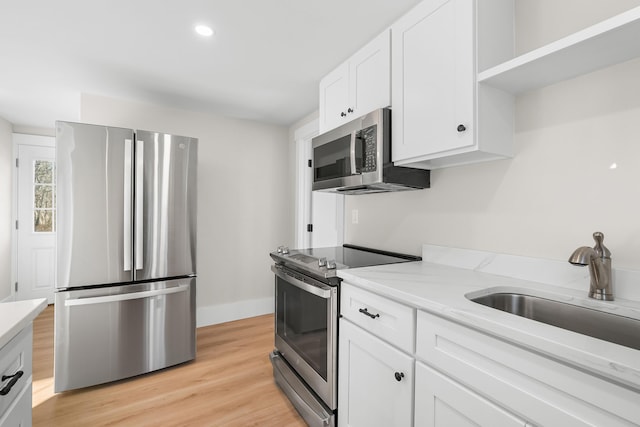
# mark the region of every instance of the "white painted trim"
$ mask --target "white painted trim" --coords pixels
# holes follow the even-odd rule
[[[308,172],[306,162],[307,160],[312,158],[311,143],[311,139],[319,134],[319,120],[317,119],[297,129],[294,133],[295,145],[296,153],[295,157],[296,165],[296,182],[295,221],[295,228],[294,232],[296,248],[305,248],[309,246],[309,237],[305,230],[306,224],[309,223],[311,216],[311,176]]]
[[[336,216],[338,223],[336,224],[337,234],[338,239],[337,244],[338,246],[342,246],[344,243],[346,215],[344,206],[345,202],[345,195],[340,195],[337,199],[336,207],[337,211],[337,216]]]
[[[10,295],[1,300],[0,299],[0,303],[13,302],[15,300],[13,294]],[[13,286],[12,287],[13,289]]]
[[[55,137],[50,136],[22,134],[18,133],[13,133],[12,135],[14,144],[26,145],[41,146],[51,147],[55,147]]]
[[[269,298],[256,299],[241,301],[233,303],[214,305],[203,307],[198,307],[196,311],[196,323],[197,327],[202,327],[236,320],[274,313],[275,303],[275,297],[267,297]]]

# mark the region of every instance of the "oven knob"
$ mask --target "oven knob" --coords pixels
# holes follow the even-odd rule
[[[336,261],[334,260],[331,260],[327,261],[327,269],[336,269]]]
[[[281,254],[283,249],[283,246],[278,246],[276,252],[279,254]]]
[[[327,266],[327,259],[323,257],[318,260],[318,265],[319,267],[323,267]]]
[[[285,255],[289,254],[289,252],[290,252],[288,247],[284,246],[282,249],[282,254]]]

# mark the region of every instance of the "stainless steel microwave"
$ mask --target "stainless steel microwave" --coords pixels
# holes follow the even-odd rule
[[[426,170],[394,166],[391,160],[391,110],[386,108],[376,110],[312,139],[313,159],[313,190],[336,192],[344,194],[360,194],[395,191],[402,191],[426,188],[430,187],[430,171]]]

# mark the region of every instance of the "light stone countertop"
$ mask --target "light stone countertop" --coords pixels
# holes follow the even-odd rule
[[[47,307],[47,299],[36,299],[13,302],[0,303],[0,349],[2,348],[34,319],[41,312]]]
[[[587,297],[589,278],[587,269],[580,269],[565,263],[425,245],[423,249],[423,261],[343,270],[338,270],[338,275],[346,282],[413,307],[424,310],[570,365],[592,372],[640,391],[640,351],[520,317],[470,301],[464,295],[514,290],[541,297],[550,296],[574,304],[640,319],[640,301],[617,298],[612,302],[598,301]],[[628,277],[640,287],[640,281],[635,282],[640,272],[623,272],[620,277]],[[624,290],[628,284],[622,282],[619,289]],[[529,275],[533,280],[521,278]]]

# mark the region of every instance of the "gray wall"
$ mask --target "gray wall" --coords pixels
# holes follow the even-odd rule
[[[597,230],[605,232],[605,243],[612,250],[614,265],[619,268],[640,269],[640,134],[637,124],[640,120],[640,60],[635,60],[523,94],[516,101],[515,158],[462,167],[432,171],[432,189],[414,192],[346,197],[346,242],[418,254],[423,243],[482,250],[560,260],[566,260],[575,247],[594,244],[590,235]],[[639,0],[600,1],[596,0],[517,0],[516,5],[516,26],[517,52],[523,53],[640,4]],[[359,224],[350,224],[352,209],[359,210]],[[608,169],[615,161],[617,169]]]
[[[12,196],[12,160],[13,156],[12,139],[12,127],[10,123],[2,118],[0,118],[0,302],[11,294],[11,230]]]
[[[198,169],[198,267],[197,300],[199,326],[273,311],[273,275],[270,270],[271,260],[267,254],[284,241],[293,241],[291,223],[293,216],[288,208],[292,203],[288,189],[289,164],[287,128],[243,120],[230,119],[218,116],[82,94],[81,117],[82,122],[160,131],[199,138]]]

